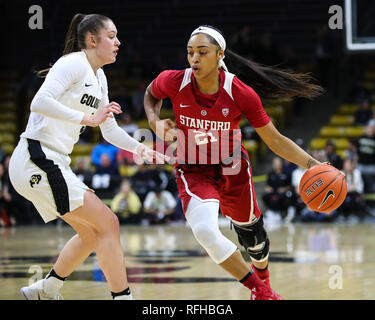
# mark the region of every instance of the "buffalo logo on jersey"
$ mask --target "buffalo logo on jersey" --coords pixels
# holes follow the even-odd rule
[[[41,175],[32,175],[30,180],[29,183],[30,181],[30,185],[33,189],[34,184],[39,184],[39,183],[41,180]]]
[[[86,94],[84,94],[81,99],[80,102],[82,104],[84,104],[88,106],[92,107],[98,110],[99,104],[101,100],[96,98],[96,97]]]

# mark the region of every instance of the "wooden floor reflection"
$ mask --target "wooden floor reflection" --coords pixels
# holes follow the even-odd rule
[[[265,225],[271,241],[270,267],[272,287],[286,299],[375,299],[375,224],[358,224],[350,225],[344,224],[319,224]],[[136,299],[159,299],[163,300],[176,299],[212,299],[216,300],[249,299],[249,292],[212,261],[201,248],[194,238],[189,228],[184,225],[179,226],[121,227],[121,239],[126,257],[128,276],[132,292]],[[27,285],[30,280],[47,273],[67,240],[75,233],[69,226],[60,227],[45,225],[47,226],[20,227],[13,229],[0,229],[0,299],[22,299],[19,290],[21,286]],[[94,253],[68,279],[61,291],[65,299],[110,299],[109,290]],[[238,245],[235,232],[225,225],[221,231]]]

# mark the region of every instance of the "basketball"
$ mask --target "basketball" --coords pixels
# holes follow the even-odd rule
[[[306,171],[302,177],[299,186],[300,195],[304,203],[312,210],[318,212],[330,212],[338,208],[342,204],[346,197],[347,193],[347,184],[344,174],[333,166],[326,164],[314,166]]]

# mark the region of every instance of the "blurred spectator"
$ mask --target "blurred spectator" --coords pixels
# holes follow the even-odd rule
[[[328,161],[329,161],[331,165],[340,170],[343,168],[343,161],[339,155],[337,154],[336,153],[336,146],[334,142],[332,140],[328,140],[326,143],[325,149],[327,160]]]
[[[3,163],[4,160],[6,155],[5,151],[1,148],[1,145],[0,147],[0,163]]]
[[[321,150],[315,149],[311,151],[311,155],[316,159],[321,162],[325,162],[328,161],[327,158],[325,151],[323,150]]]
[[[89,168],[89,164],[86,162],[84,158],[79,158],[81,159],[77,159],[76,164],[76,168],[74,171],[74,172],[81,181],[89,187],[91,187],[92,179],[93,174]]]
[[[267,182],[265,188],[266,193],[263,196],[263,200],[265,204],[269,209],[266,213],[267,219],[275,220],[279,220],[281,217],[281,212],[288,209],[292,204],[295,197],[291,183],[291,175],[283,172],[283,163],[281,158],[275,157],[272,163],[272,171],[268,175]]]
[[[155,182],[155,184],[163,190],[166,190],[169,184],[171,179],[172,179],[173,182],[173,177],[170,172],[164,169],[164,165],[162,164],[158,164],[153,166],[154,170],[153,171],[153,179]]]
[[[124,179],[121,184],[120,191],[113,199],[111,203],[111,208],[113,212],[117,215],[121,224],[138,224],[140,221],[140,212],[142,204],[139,198],[135,192],[131,189],[130,180]]]
[[[4,167],[2,163],[0,161],[0,227],[4,227],[5,225],[5,221],[4,221],[2,216],[3,214],[4,206],[3,189],[3,185]]]
[[[349,139],[349,141],[347,149],[345,152],[345,159],[347,159],[352,160],[355,166],[357,166],[358,162],[358,154],[356,141],[352,139]]]
[[[166,223],[170,221],[170,215],[174,213],[177,204],[174,196],[170,192],[166,190],[162,190],[160,187],[156,187],[154,191],[150,191],[147,195],[143,204],[145,214],[146,213],[145,217],[149,222],[151,224]]]
[[[344,162],[343,170],[345,174],[348,192],[343,204],[339,207],[340,213],[341,211],[346,218],[351,214],[357,215],[361,218],[363,218],[366,212],[366,208],[364,200],[362,196],[364,189],[364,184],[361,175],[360,171],[356,168],[354,163],[352,160],[346,159]]]
[[[131,97],[132,106],[131,113],[133,117],[133,118],[137,120],[142,118],[144,115],[144,95],[146,90],[146,86],[145,82],[142,81],[139,85],[136,91],[134,91]]]
[[[241,130],[241,134],[243,139],[246,140],[255,140],[259,141],[260,139],[259,135],[258,135],[253,127],[247,122],[240,128]]]
[[[373,115],[372,109],[370,108],[370,104],[368,99],[365,99],[361,101],[359,109],[356,110],[355,115],[355,124],[357,125],[366,126]]]
[[[365,192],[375,192],[375,124],[370,121],[366,128],[366,134],[358,139],[358,168],[360,171],[364,180],[365,188]]]
[[[119,150],[116,156],[116,161],[119,166],[124,165],[135,165],[136,163],[136,159],[140,159],[140,157],[132,152],[123,149],[119,149]]]
[[[298,166],[292,173],[291,179],[291,183],[294,190],[296,196],[293,205],[295,209],[294,212],[295,212],[293,216],[286,219],[286,221],[292,221],[292,220],[295,216],[298,217],[302,209],[304,209],[306,206],[302,200],[300,196],[299,187],[300,181],[303,175],[306,171],[306,169],[302,167]]]
[[[131,177],[131,181],[133,190],[135,191],[140,198],[142,202],[143,202],[148,192],[156,187],[156,184],[154,180],[154,175],[153,170],[154,166],[144,164],[140,164],[142,165],[139,165],[137,173]]]
[[[361,102],[362,101],[366,99],[369,100],[371,99],[372,92],[368,89],[363,87],[362,82],[362,80],[357,80],[357,81],[353,86],[349,92],[348,98],[348,102],[351,103],[360,104]]]
[[[26,200],[17,193],[13,187],[10,180],[8,172],[10,156],[6,156],[4,160],[3,168],[2,185],[2,193],[1,193],[3,205],[3,212],[1,212],[0,216],[2,215],[5,224],[11,226],[27,224],[31,223],[33,220],[31,213],[28,206],[26,204]]]
[[[292,173],[298,166],[295,164],[286,160],[284,160],[283,163],[284,163],[283,166],[283,172],[288,174],[291,175]]]
[[[92,187],[95,191],[98,197],[106,199],[113,198],[121,182],[121,177],[118,168],[117,163],[112,163],[110,158],[108,154],[103,153],[100,158],[101,160],[100,165],[96,166],[96,171],[92,178]]]
[[[139,129],[138,125],[133,122],[132,119],[131,115],[128,113],[123,113],[121,120],[122,121],[121,128],[131,136],[134,136],[134,133]]]
[[[97,166],[101,166],[101,157],[104,153],[108,155],[112,164],[116,162],[116,156],[118,152],[119,149],[106,141],[103,137],[101,137],[101,141],[93,148],[91,155],[91,160],[93,164],[97,167]]]
[[[105,153],[102,153],[100,159],[100,163],[96,168],[95,174],[108,174],[112,176],[118,176],[119,174],[118,166],[116,162],[112,162],[109,154]]]

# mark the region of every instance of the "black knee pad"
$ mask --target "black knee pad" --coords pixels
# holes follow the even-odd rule
[[[267,233],[263,226],[263,217],[261,216],[259,220],[254,224],[245,226],[241,226],[233,224],[235,230],[238,236],[239,243],[244,247],[251,258],[255,260],[260,261],[267,257],[269,250],[269,246],[270,242],[268,238]]]

